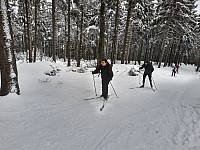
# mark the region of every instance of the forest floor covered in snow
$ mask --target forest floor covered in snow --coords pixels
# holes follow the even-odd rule
[[[18,64],[19,80],[21,95],[10,94],[5,97],[0,97],[0,150],[200,150],[200,73],[195,73],[195,67],[190,65],[182,65],[176,77],[171,77],[171,67],[159,68],[154,65],[153,79],[158,89],[155,93],[151,90],[147,77],[145,88],[139,88],[142,78],[140,74],[137,76],[129,76],[128,71],[133,67],[132,63],[128,65],[116,64],[113,67],[114,76],[112,83],[119,98],[116,97],[111,85],[109,85],[109,92],[110,96],[102,112],[99,110],[103,103],[103,99],[101,98],[85,101],[84,98],[95,97],[93,78],[91,72],[95,68],[88,68],[85,73],[81,73],[75,72],[76,68],[66,66],[66,63],[62,62],[53,63],[48,61],[30,64],[24,63]],[[95,76],[96,87],[98,95],[101,95],[101,77]],[[59,69],[55,76],[49,76],[44,74],[52,70],[52,68]]]

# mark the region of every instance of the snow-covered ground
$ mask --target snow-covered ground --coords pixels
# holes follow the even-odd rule
[[[137,76],[128,76],[128,72],[134,65],[125,65],[117,64],[113,66],[114,76],[112,84],[120,98],[116,98],[115,94],[110,85],[109,86],[110,97],[103,111],[98,111],[103,103],[103,98],[88,101],[84,101],[84,98],[94,97],[95,95],[91,71],[95,68],[90,68],[84,73],[73,72],[71,68],[67,68],[65,63],[59,62],[55,64],[48,62],[38,62],[31,64],[26,63],[18,64],[19,80],[21,91],[21,95],[10,94],[5,97],[0,97],[0,150],[200,150],[200,77],[195,71],[194,66],[188,66],[182,65],[176,77],[171,77],[171,68],[160,68],[154,67],[153,79],[158,89],[155,93],[149,87],[148,79],[146,79],[146,85],[145,89],[137,88],[141,79],[141,75]],[[53,65],[61,70],[54,76],[48,76],[43,74],[51,70]],[[101,94],[101,77],[95,76],[98,96]]]

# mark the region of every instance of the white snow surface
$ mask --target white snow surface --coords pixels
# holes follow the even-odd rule
[[[11,94],[5,97],[0,97],[0,150],[200,150],[200,74],[195,72],[195,67],[188,65],[182,65],[176,77],[171,77],[171,67],[161,68],[154,67],[153,79],[158,89],[155,93],[151,90],[147,77],[145,88],[137,88],[142,79],[142,75],[136,76],[128,76],[128,71],[134,66],[130,64],[129,65],[115,64],[113,67],[114,76],[112,83],[119,98],[116,97],[111,85],[109,85],[109,92],[110,96],[102,112],[99,110],[103,103],[102,98],[86,101],[83,98],[95,97],[93,78],[91,72],[95,68],[90,68],[84,73],[74,72],[62,62],[53,63],[48,61],[29,64],[26,63],[18,64],[19,78],[19,82],[21,90],[21,95]],[[101,78],[95,75],[95,81],[98,95],[101,95]],[[48,76],[43,73],[52,70],[52,66],[61,70],[54,76]]]

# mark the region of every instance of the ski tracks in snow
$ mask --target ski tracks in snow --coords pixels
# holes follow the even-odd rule
[[[94,150],[97,150],[99,147],[103,142],[104,141],[105,141],[108,135],[113,131],[114,127],[112,127],[101,139],[96,146]]]
[[[193,105],[184,101],[184,97],[188,90],[188,85],[191,78],[193,78],[192,74],[188,74],[188,80],[185,80],[183,84],[176,86],[174,91],[170,90],[166,92],[171,92],[171,98],[159,103],[152,102],[146,103],[143,110],[138,111],[134,114],[132,114],[132,111],[126,110],[126,114],[123,114],[124,118],[120,118],[112,127],[111,126],[109,131],[102,135],[102,137],[95,147],[95,150],[109,150],[124,149],[131,150],[129,149],[144,150],[200,150],[200,105]]]
[[[185,81],[185,86],[184,86],[179,90],[179,94],[178,95],[175,99],[174,103],[172,107],[172,111],[174,115],[173,122],[175,122],[176,123],[175,128],[173,132],[172,138],[172,142],[177,146],[177,149],[190,150],[200,150],[200,105],[195,105],[188,103],[183,100],[188,90],[190,90],[192,89],[187,86],[189,86],[189,82],[192,76],[191,72],[188,77],[188,80]]]
[[[172,139],[173,143],[179,147],[187,147],[188,150],[199,150],[200,148],[200,115],[199,110],[200,112],[200,105],[199,107],[193,106],[190,104],[186,104],[188,103],[181,102],[181,105],[175,105],[173,108],[175,117],[173,118],[176,119],[180,118],[180,120],[176,121],[177,123],[177,125],[174,131]]]

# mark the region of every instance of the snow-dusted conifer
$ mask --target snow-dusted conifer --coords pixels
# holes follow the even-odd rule
[[[7,6],[5,0],[1,0],[0,3],[0,61],[1,79],[1,84],[0,95],[3,96],[7,95],[7,94],[15,92],[15,93],[20,94],[20,92],[18,82],[17,70],[16,65],[15,58],[12,45],[12,39],[10,29],[11,26],[9,25],[10,21],[8,19],[11,17],[8,17],[8,11]]]

